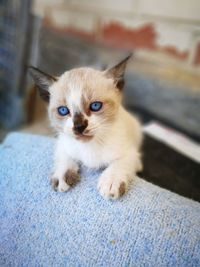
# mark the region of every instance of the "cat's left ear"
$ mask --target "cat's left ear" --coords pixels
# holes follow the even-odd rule
[[[132,54],[131,52],[128,56],[127,56],[122,60],[114,66],[104,71],[104,75],[109,78],[112,78],[114,81],[115,86],[120,90],[122,90],[124,85],[124,75],[127,63],[127,61],[131,58]]]
[[[33,79],[39,91],[39,93],[41,97],[44,101],[49,102],[50,95],[49,91],[49,87],[57,80],[56,78],[42,71],[37,68],[30,66],[29,68],[28,66],[29,73]]]

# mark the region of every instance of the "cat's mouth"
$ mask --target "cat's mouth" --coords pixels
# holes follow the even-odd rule
[[[93,137],[93,135],[91,135],[84,133],[86,134],[82,133],[77,133],[76,132],[75,137],[77,140],[86,141],[90,141]]]

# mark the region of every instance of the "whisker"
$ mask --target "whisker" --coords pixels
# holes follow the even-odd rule
[[[95,130],[100,127],[102,128],[100,129],[104,128],[108,128],[110,126],[107,124],[102,124],[107,121],[106,120],[102,120],[100,123],[96,124],[90,128],[87,129],[90,130],[90,131],[95,129]]]

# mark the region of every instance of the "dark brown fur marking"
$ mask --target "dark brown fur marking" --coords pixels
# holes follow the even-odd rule
[[[74,186],[78,183],[79,179],[79,174],[73,170],[69,170],[65,173],[64,178],[65,182],[70,186]]]
[[[119,194],[120,196],[124,195],[124,194],[126,190],[126,186],[125,182],[122,182],[120,185],[119,190]]]
[[[113,78],[116,86],[119,90],[122,90],[124,86],[124,74],[127,62],[130,58],[132,55],[133,54],[129,54],[122,60],[117,64],[111,68],[106,71],[106,76],[109,78]]]
[[[74,125],[86,124],[89,122],[86,120],[84,120],[84,115],[82,113],[78,113],[78,112],[74,114]]]
[[[76,126],[77,125],[88,125],[88,121],[86,120],[84,120],[84,115],[81,113],[75,113],[73,121],[74,121],[74,125]]]
[[[125,81],[124,83],[124,79],[119,80],[116,84],[116,87],[121,91],[124,87]]]
[[[52,177],[51,182],[52,187],[56,192],[59,184],[59,180],[55,178],[53,178]]]
[[[75,134],[79,134],[83,132],[82,131],[87,128],[88,124],[88,120],[84,119],[84,115],[81,113],[75,113],[73,120],[74,124],[73,130]],[[81,130],[82,128],[83,130]]]

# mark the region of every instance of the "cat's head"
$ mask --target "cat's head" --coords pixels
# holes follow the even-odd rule
[[[121,101],[122,89],[124,85],[124,73],[127,62],[131,55],[129,55],[113,67],[103,71],[101,71],[86,67],[73,69],[69,71],[67,71],[59,77],[54,77],[45,73],[34,67],[30,67],[29,71],[32,76],[42,98],[49,103],[48,108],[49,117],[52,125],[57,132],[62,132],[82,141],[88,141],[95,137],[102,139],[116,119]]]

